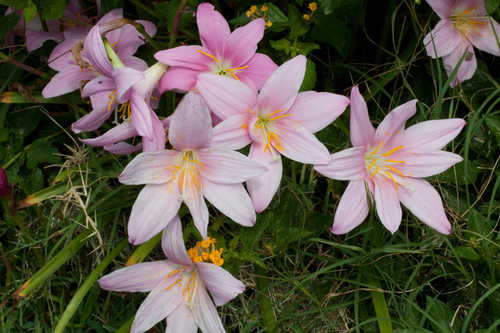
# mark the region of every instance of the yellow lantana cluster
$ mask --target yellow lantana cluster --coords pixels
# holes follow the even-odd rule
[[[303,14],[302,18],[307,21],[309,21],[312,17],[314,13],[318,8],[318,6],[316,2],[311,2],[310,4],[309,2],[308,8],[310,11],[309,13]]]
[[[269,8],[268,6],[264,4],[258,8],[258,6],[254,5],[251,6],[249,10],[247,10],[246,15],[247,17],[252,19],[253,20],[259,18],[263,18],[266,22],[266,27],[269,27],[268,28],[272,26],[272,22],[268,19],[267,20],[267,15]]]

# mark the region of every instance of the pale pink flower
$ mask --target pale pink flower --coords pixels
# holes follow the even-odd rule
[[[214,6],[208,3],[203,3],[198,6],[196,15],[198,28],[202,45],[196,45],[182,46],[157,52],[154,57],[159,61],[171,67],[161,80],[160,87],[161,92],[174,89],[184,91],[188,91],[195,88],[198,75],[205,72],[228,76],[234,78],[259,89],[272,72],[278,67],[268,56],[256,52],[258,43],[263,37],[266,22],[262,19],[255,20],[231,32],[228,23],[218,11],[214,10]]]
[[[458,70],[455,78],[450,85],[455,86],[466,80],[470,79],[476,71],[477,64],[474,52],[474,46],[481,50],[500,57],[500,46],[498,42],[500,38],[500,25],[490,17],[487,13],[484,0],[426,0],[441,19],[431,33],[427,34],[423,41],[428,55],[434,58],[438,57],[442,57],[444,66],[449,76],[460,60],[465,55],[461,65]]]
[[[265,167],[243,155],[227,148],[227,141],[232,139],[222,130],[215,128],[213,132],[208,108],[198,94],[190,92],[183,99],[170,119],[168,138],[174,150],[168,150],[141,153],[129,163],[119,178],[120,182],[130,185],[146,184],[133,206],[128,226],[129,239],[132,244],[138,244],[148,240],[164,228],[177,213],[182,201],[186,204],[190,211],[196,226],[205,239],[209,217],[204,197],[224,214],[241,225],[252,226],[256,218],[252,202],[241,183],[265,171]],[[223,122],[217,126],[223,128]]]
[[[94,52],[103,52],[103,49],[96,50],[92,44],[89,50],[81,51],[81,57],[89,65],[82,69],[76,62],[70,50],[83,36],[79,33],[74,36],[70,36],[63,42],[54,48],[49,58],[49,66],[58,72],[50,81],[43,90],[42,93],[45,98],[49,98],[59,96],[71,92],[80,88],[81,82],[91,80],[99,76],[108,74],[108,70],[111,70],[108,66],[94,63],[88,57],[87,52],[95,50]],[[149,66],[142,60],[133,56],[140,45],[145,44],[142,35],[131,25],[127,24],[120,28],[106,33],[105,37],[113,48],[124,65],[139,70],[144,70]],[[96,26],[101,26],[106,23],[119,19],[123,17],[123,8],[111,10],[97,22]],[[156,33],[156,28],[154,24],[148,21],[136,21],[144,26],[147,33],[152,36]]]
[[[257,212],[263,211],[268,205],[279,187],[282,175],[282,166],[281,155],[302,163],[316,164],[328,162],[329,151],[313,134],[329,125],[343,112],[349,103],[349,98],[336,94],[310,91],[298,93],[305,74],[306,60],[305,56],[297,56],[280,66],[265,83],[260,93],[240,82],[225,77],[208,74],[201,74],[198,81],[198,89],[213,112],[225,121],[226,132],[233,136],[232,144],[234,149],[239,149],[251,143],[250,158],[264,165],[270,170],[248,181],[248,189]]]
[[[444,234],[450,234],[451,227],[445,213],[440,195],[429,183],[421,178],[439,174],[462,160],[459,155],[441,150],[448,143],[457,136],[465,124],[463,119],[432,120],[422,122],[404,129],[406,121],[416,113],[416,100],[412,100],[392,110],[384,119],[375,130],[370,122],[366,102],[360,94],[358,88],[354,87],[351,93],[350,134],[353,147],[331,155],[328,164],[314,166],[315,170],[329,178],[350,181],[338,205],[331,230],[334,234],[342,234],[348,232],[363,222],[369,212],[368,195],[374,199],[377,213],[383,225],[393,234],[400,226],[402,215],[400,202],[405,206],[418,218],[426,224]]]
[[[184,245],[180,220],[176,215],[163,232],[162,248],[168,260],[140,263],[117,270],[99,279],[98,283],[102,289],[123,292],[150,292],[137,311],[131,329],[131,333],[138,333],[147,331],[166,317],[167,325],[166,333],[196,333],[199,327],[203,333],[221,333],[225,331],[214,305],[220,306],[225,304],[243,292],[246,286],[220,266],[224,261],[219,257],[223,249],[214,249],[214,239],[209,238],[198,244],[196,248],[190,249],[188,254]],[[207,292],[207,288],[214,300],[212,301]],[[203,260],[202,255],[208,259]]]

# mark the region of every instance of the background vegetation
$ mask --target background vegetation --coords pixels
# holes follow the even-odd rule
[[[256,227],[244,229],[212,209],[209,234],[216,237],[224,251],[225,267],[248,286],[244,294],[219,310],[228,332],[495,332],[500,331],[500,266],[499,262],[500,176],[498,164],[500,157],[500,59],[478,51],[478,70],[473,78],[453,90],[439,61],[427,57],[421,39],[434,25],[438,18],[424,1],[321,0],[313,13],[305,0],[267,2],[266,19],[272,22],[259,47],[279,64],[300,53],[309,57],[304,89],[348,94],[352,85],[358,84],[367,101],[372,121],[379,122],[394,107],[416,97],[420,101],[417,114],[408,125],[428,119],[462,117],[468,124],[447,149],[463,156],[464,161],[442,174],[429,179],[441,194],[453,229],[451,236],[442,236],[405,211],[400,231],[392,235],[383,228],[374,211],[362,225],[343,237],[329,233],[335,209],[347,183],[324,179],[307,166],[285,159],[284,176],[279,192],[270,208],[258,216]],[[0,54],[0,162],[14,187],[13,201],[1,199],[0,230],[0,332],[48,332],[54,330],[72,332],[125,332],[145,294],[112,293],[99,289],[95,279],[130,262],[163,258],[157,238],[136,249],[126,241],[126,225],[130,210],[140,188],[118,184],[117,176],[132,157],[114,156],[102,150],[84,146],[70,130],[70,124],[91,109],[77,92],[53,100],[42,100],[40,92],[53,73],[47,66],[47,58],[56,43],[47,41],[41,49],[28,54],[20,37],[15,47],[2,47]],[[103,0],[104,11],[123,6],[126,17],[152,20],[160,28],[153,44],[142,46],[139,54],[152,65],[155,50],[199,41],[194,14],[198,1],[167,1]],[[332,153],[349,146],[349,111],[318,135]],[[22,7],[28,15],[37,11],[43,19],[60,17],[67,1],[15,0],[0,0],[0,4]],[[247,22],[246,11],[260,2],[214,0],[215,5],[235,27]],[[158,115],[170,115],[181,95],[171,92],[163,94]],[[199,237],[185,208],[181,210],[188,245]],[[11,15],[0,19],[0,37],[12,28],[18,18]],[[88,17],[97,15],[94,1],[80,1]],[[486,2],[491,15],[499,22],[498,0]],[[152,332],[164,331],[161,323]]]

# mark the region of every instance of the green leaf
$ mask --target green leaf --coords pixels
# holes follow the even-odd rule
[[[290,54],[291,44],[289,40],[287,39],[282,39],[278,40],[275,40],[277,41],[271,40],[269,41],[272,48],[278,51],[282,51],[286,54],[288,55]]]
[[[311,60],[307,58],[306,70],[305,74],[304,79],[301,86],[300,91],[304,91],[313,90],[315,86],[317,77],[316,71],[316,67],[315,63]]]
[[[291,5],[289,5],[289,13],[288,11],[289,17],[290,33],[290,37],[292,40],[307,33],[309,29],[309,25],[303,20],[300,12],[295,6]]]
[[[454,312],[448,305],[442,302],[436,298],[432,298],[427,295],[426,306],[426,312],[436,321],[430,321],[432,327],[435,332],[441,332],[445,333],[448,332],[452,332],[449,327],[449,323],[451,323],[453,318]],[[459,321],[457,318],[454,323],[454,327],[457,328]]]
[[[42,163],[49,163],[53,164],[61,162],[61,157],[55,154],[58,154],[58,150],[50,144],[47,140],[43,139],[38,139],[32,143],[30,148],[27,152],[27,162],[26,164],[29,169],[32,169]]]
[[[307,55],[314,50],[320,49],[320,47],[318,44],[309,42],[301,43],[303,42],[298,42],[294,44],[298,54]]]
[[[265,3],[268,7],[267,15],[266,18],[267,20],[272,22],[272,27],[271,25],[270,30],[275,31],[281,31],[285,29],[289,24],[287,16],[275,5],[271,3],[267,2],[269,3]]]
[[[489,15],[493,15],[494,12],[499,8],[500,4],[500,0],[486,0],[485,5],[487,11]]]
[[[57,19],[61,18],[66,8],[66,0],[51,0],[49,6],[45,0],[33,0],[33,1],[38,9],[38,12],[41,18],[45,20]]]
[[[465,246],[459,246],[455,248],[456,253],[461,257],[467,260],[474,261],[481,259],[480,255],[473,249],[469,247]]]
[[[318,15],[316,24],[312,30],[312,37],[317,41],[329,44],[335,48],[343,58],[347,57],[349,46],[349,41],[352,34],[346,24],[338,18],[332,15],[324,16],[326,15]]]
[[[23,13],[24,18],[26,23],[27,23],[31,22],[36,15],[37,13],[37,9],[34,3],[30,0],[29,0],[28,5],[24,8]]]
[[[485,118],[485,121],[489,129],[494,135],[495,136],[499,147],[500,147],[500,119],[497,117],[490,116]]]
[[[12,6],[18,9],[22,9],[28,6],[31,1],[32,0],[0,0],[0,5],[11,6]]]
[[[7,33],[11,31],[17,23],[19,19],[19,17],[16,13],[12,13],[8,15],[7,15],[2,18],[2,23],[0,26],[0,36],[2,36],[0,40],[3,40]]]

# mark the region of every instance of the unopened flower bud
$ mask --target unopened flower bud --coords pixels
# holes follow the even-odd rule
[[[12,190],[11,186],[8,182],[7,176],[3,168],[0,168],[0,196],[5,198],[9,196],[10,196]]]

